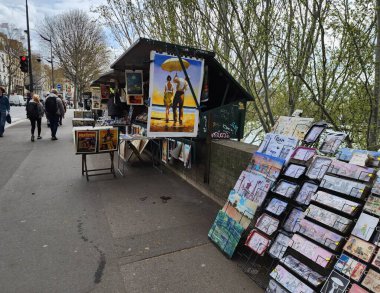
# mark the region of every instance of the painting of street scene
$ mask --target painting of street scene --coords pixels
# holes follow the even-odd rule
[[[151,63],[150,74],[150,91],[149,95],[151,98],[148,116],[148,129],[147,134],[151,137],[193,137],[197,136],[199,115],[195,100],[190,89],[190,82],[195,93],[196,99],[199,103],[201,93],[204,67],[204,61],[191,58],[182,58],[183,66],[186,70],[189,79],[187,79],[177,56],[156,53],[152,50],[150,59],[155,61]]]

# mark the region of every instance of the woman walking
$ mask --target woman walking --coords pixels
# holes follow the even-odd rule
[[[0,137],[3,137],[4,129],[5,129],[6,117],[8,111],[8,114],[10,110],[10,106],[8,98],[5,94],[5,89],[2,87],[0,87]]]
[[[35,94],[30,102],[28,103],[27,108],[27,116],[31,123],[31,141],[34,142],[34,135],[36,124],[37,121],[38,136],[37,139],[41,139],[41,121],[44,114],[44,109],[40,101],[40,100],[39,96]]]

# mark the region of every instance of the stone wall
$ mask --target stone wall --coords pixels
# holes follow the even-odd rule
[[[207,158],[207,148],[204,141],[199,141],[195,143],[195,157],[191,169],[185,169],[181,161],[175,160],[167,165],[167,167],[195,187],[221,205],[224,204],[228,196],[229,192],[233,187],[241,172],[246,168],[253,153],[258,147],[240,142],[231,140],[221,140],[219,141],[212,141],[211,147],[209,183],[205,183],[205,174]]]

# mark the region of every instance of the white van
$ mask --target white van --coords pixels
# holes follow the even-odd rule
[[[9,98],[9,102],[12,107],[12,105],[15,106],[25,106],[26,104],[22,95],[10,95]]]

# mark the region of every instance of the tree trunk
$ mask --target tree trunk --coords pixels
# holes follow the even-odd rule
[[[376,150],[379,148],[378,139],[379,119],[379,114],[380,92],[380,0],[376,0],[375,6],[376,16],[377,32],[375,52],[375,74],[374,97],[374,101],[371,110],[371,118],[369,135],[368,140],[368,149],[372,150]]]

